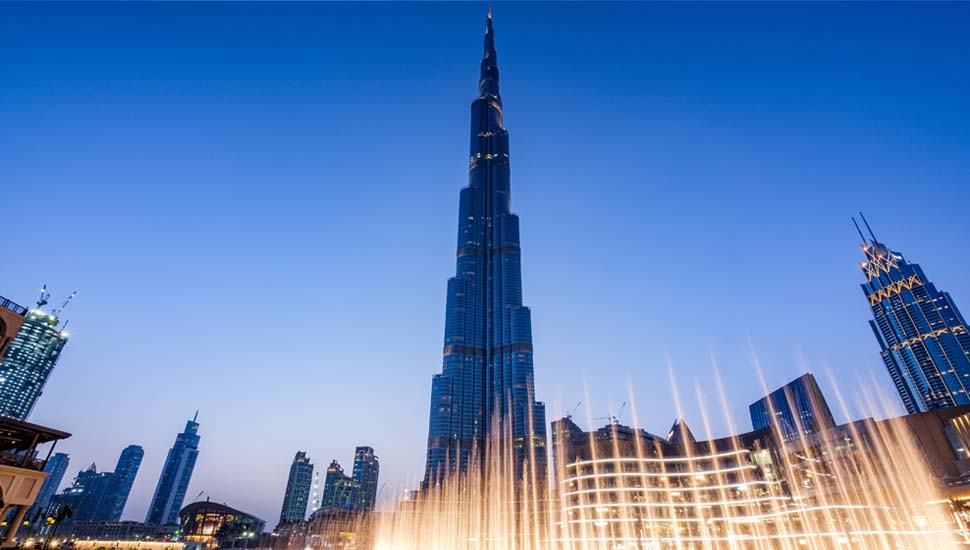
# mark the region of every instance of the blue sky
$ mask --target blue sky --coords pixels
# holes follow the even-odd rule
[[[453,273],[458,191],[466,183],[468,108],[475,95],[485,5],[480,3],[362,4],[85,4],[0,5],[0,186],[5,215],[0,294],[27,304],[46,282],[57,300],[80,290],[67,312],[72,338],[31,419],[75,434],[60,447],[73,455],[69,476],[94,461],[110,470],[125,444],[140,443],[147,453],[124,516],[143,520],[166,451],[187,418],[200,408],[202,450],[189,495],[206,494],[276,523],[291,456],[305,449],[320,468],[336,457],[347,466],[358,443],[376,447],[388,492],[417,479],[423,467],[430,378],[440,368],[446,278]],[[663,433],[676,417],[667,364],[681,385],[688,420],[702,433],[693,385],[714,396],[711,355],[720,366],[736,425],[748,428],[747,405],[762,394],[751,356],[757,354],[771,389],[811,368],[831,394],[828,371],[850,397],[870,375],[888,390],[860,288],[862,251],[848,217],[863,209],[881,240],[923,265],[929,277],[967,309],[970,296],[966,205],[970,203],[969,4],[498,4],[494,15],[507,125],[511,133],[513,209],[521,215],[525,301],[533,310],[537,390],[553,419],[582,399],[591,417],[603,417],[634,393],[639,425]],[[711,430],[723,434],[728,423],[714,418]]]

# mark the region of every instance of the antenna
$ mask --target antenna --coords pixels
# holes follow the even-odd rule
[[[77,293],[76,289],[59,307],[55,309],[52,313],[56,318],[71,301]]]
[[[44,284],[40,292],[40,295],[36,303],[37,309],[41,308],[48,303],[49,297],[50,299],[50,294],[47,290],[46,284]]]
[[[851,217],[852,221],[858,233],[861,238],[864,245],[867,244],[867,241],[859,226],[854,217]]]
[[[878,241],[873,232],[862,212],[860,211],[859,213],[861,218],[863,221],[873,240],[874,241],[878,242]]]

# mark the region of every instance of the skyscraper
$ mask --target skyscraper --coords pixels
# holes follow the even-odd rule
[[[321,500],[321,508],[337,507],[340,508],[353,508],[357,505],[359,492],[359,487],[352,478],[346,475],[337,460],[335,458],[328,467],[326,473],[323,492]]]
[[[122,451],[113,474],[114,478],[111,489],[111,511],[107,521],[117,521],[121,519],[125,507],[133,484],[144,456],[142,447],[135,445],[130,445]]]
[[[358,497],[356,506],[367,511],[374,509],[377,494],[380,465],[378,457],[375,456],[373,448],[365,446],[358,446],[355,451],[353,471],[353,479],[358,487]]]
[[[71,487],[66,488],[63,493],[52,498],[52,501],[69,505],[72,512],[72,519],[76,521],[107,521],[108,515],[113,507],[110,495],[113,478],[113,472],[98,472],[96,464],[92,463],[87,469],[81,471],[77,474]]]
[[[26,517],[33,518],[37,511],[46,511],[50,503],[51,499],[56,493],[62,482],[70,462],[69,455],[59,452],[52,455],[45,465],[44,470],[48,475],[43,483],[32,508],[27,512]]]
[[[198,433],[197,412],[192,420],[187,421],[184,431],[178,434],[174,444],[167,455],[145,522],[151,524],[179,524],[179,512],[182,506],[199,452],[198,446],[200,441]]]
[[[860,266],[867,280],[861,285],[874,317],[869,323],[881,349],[881,356],[908,412],[915,413],[957,405],[970,404],[970,339],[966,322],[948,293],[937,290],[918,264],[908,262],[901,253],[893,251],[877,239],[863,216],[864,222],[871,238],[867,239],[856,223],[866,260]]]
[[[313,465],[304,451],[297,452],[291,465],[283,501],[282,509],[280,517],[280,523],[297,522],[305,519],[313,476]]]
[[[777,428],[785,440],[792,440],[803,434],[816,433],[836,426],[830,409],[812,373],[807,373],[750,405],[749,410],[754,431],[773,426]]]
[[[496,456],[511,456],[516,479],[526,461],[534,455],[537,479],[545,477],[546,439],[544,404],[534,401],[533,356],[530,310],[522,304],[521,257],[518,216],[511,212],[510,191],[509,134],[504,127],[491,9],[487,19],[477,98],[471,105],[469,184],[460,191],[456,275],[448,281],[442,373],[433,376],[425,482],[425,487],[437,484],[446,473],[466,471],[473,454],[480,458],[494,444],[500,449],[511,444],[511,453],[497,452]]]
[[[58,328],[59,322],[57,316],[36,309],[28,311],[17,334],[9,344],[0,363],[0,416],[5,416],[24,421],[33,409],[68,339],[67,333]]]
[[[131,445],[122,450],[115,472],[98,472],[95,464],[91,464],[87,469],[78,473],[72,486],[68,488],[60,495],[53,497],[56,501],[69,504],[72,510],[72,516],[75,521],[118,521],[127,502],[131,487],[141,463],[144,453],[140,446]]]

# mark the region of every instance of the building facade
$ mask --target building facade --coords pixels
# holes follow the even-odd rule
[[[321,500],[321,508],[339,508],[352,509],[356,507],[359,501],[360,488],[353,478],[345,474],[343,469],[335,458],[327,468]]]
[[[59,321],[57,317],[39,310],[30,310],[25,316],[17,335],[7,345],[0,367],[0,415],[24,421],[33,409],[68,340],[68,334],[59,328]]]
[[[557,471],[558,503],[551,508],[555,521],[551,538],[566,548],[594,543],[597,548],[667,548],[715,550],[745,548],[833,548],[848,545],[861,548],[941,548],[951,546],[957,532],[951,503],[941,499],[936,486],[927,482],[925,462],[931,464],[930,473],[956,481],[968,462],[959,460],[958,451],[967,448],[968,406],[879,421],[866,419],[785,440],[778,437],[780,431],[770,428],[714,439],[696,440],[683,421],[677,421],[665,437],[615,423],[586,432],[568,417],[553,422],[553,450]],[[886,444],[914,436],[913,445]],[[956,429],[953,442],[948,441],[947,429]]]
[[[195,417],[187,422],[184,431],[178,434],[174,444],[168,453],[147,514],[145,522],[151,524],[175,524],[179,522],[179,511],[184,501],[198,455],[200,439],[198,433],[197,412]]]
[[[266,522],[259,518],[226,505],[205,501],[192,503],[184,507],[178,514],[182,540],[200,545],[206,550],[215,550],[221,548],[258,548]]]
[[[511,456],[517,479],[527,461],[535,466],[531,471],[537,480],[544,478],[546,449],[545,412],[543,403],[535,402],[531,316],[522,299],[521,258],[518,215],[511,212],[509,135],[503,124],[503,112],[491,11],[486,23],[484,54],[480,67],[478,94],[471,107],[470,154],[467,185],[460,193],[455,277],[448,281],[442,370],[432,381],[428,446],[424,487],[435,486],[448,474],[466,472],[471,461],[480,459],[486,453],[501,457]],[[511,453],[488,448],[511,445]]]
[[[139,470],[144,456],[144,451],[142,447],[137,445],[129,445],[122,452],[116,465],[111,492],[111,500],[112,506],[110,514],[106,521],[115,522],[120,521],[129,497],[132,486]]]
[[[283,523],[303,521],[306,517],[307,508],[313,479],[314,467],[304,451],[298,451],[295,456],[290,468],[279,522]]]
[[[130,491],[144,455],[143,449],[136,445],[130,445],[122,451],[114,472],[98,472],[95,464],[91,464],[88,468],[78,473],[72,486],[66,489],[63,493],[52,498],[54,502],[70,506],[72,513],[71,521],[102,522],[115,522],[119,521],[127,502]]]
[[[869,238],[859,231],[866,260],[860,266],[866,278],[862,288],[873,315],[870,325],[880,347],[882,359],[908,412],[913,413],[959,405],[970,404],[970,338],[966,322],[949,294],[937,289],[918,264],[908,262],[901,253],[893,251],[877,239],[866,222]]]
[[[375,454],[373,448],[365,446],[358,446],[355,451],[353,471],[352,477],[358,488],[356,507],[366,511],[372,510],[375,506],[378,489],[378,485],[380,466],[378,458]]]
[[[767,396],[751,404],[749,408],[753,430],[759,430],[771,427],[778,429],[784,439],[794,439],[805,433],[815,433],[835,426],[834,418],[813,374],[807,373],[771,393]]]

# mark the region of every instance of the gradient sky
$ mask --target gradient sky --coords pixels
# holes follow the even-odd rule
[[[74,433],[60,448],[73,457],[68,479],[92,462],[110,470],[125,444],[141,444],[147,452],[124,517],[143,520],[167,449],[187,419],[199,408],[201,453],[188,496],[201,492],[276,523],[292,454],[305,449],[321,469],[335,456],[348,466],[355,444],[376,447],[388,493],[417,480],[423,469],[431,375],[440,369],[446,279],[453,274],[459,188],[466,184],[470,103],[475,95],[485,4],[4,4],[0,5],[0,184],[4,223],[0,294],[27,304],[47,282],[55,303],[77,288],[80,293],[66,312],[72,338],[30,420]],[[553,420],[582,399],[581,415],[603,417],[634,393],[638,414],[627,408],[620,419],[663,434],[677,415],[668,375],[668,360],[680,385],[687,421],[703,434],[694,386],[713,397],[712,354],[719,364],[736,425],[748,429],[747,405],[762,394],[751,353],[756,352],[771,389],[811,368],[835,401],[831,374],[852,402],[861,379],[891,388],[867,323],[858,238],[848,218],[862,208],[882,241],[923,265],[929,277],[970,313],[970,215],[970,4],[500,4],[494,10],[507,127],[511,130],[513,209],[521,215],[525,303],[533,309],[537,393]],[[711,430],[723,435],[730,423],[715,417]]]

